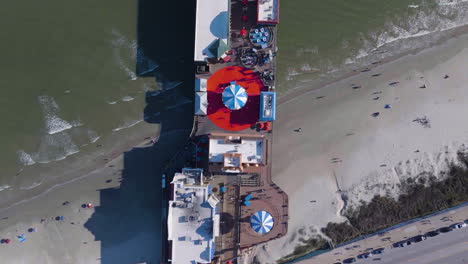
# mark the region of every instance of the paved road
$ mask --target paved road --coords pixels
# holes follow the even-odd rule
[[[382,255],[373,255],[370,259],[362,260],[358,260],[355,264],[388,264],[437,264],[468,264],[468,227],[452,231],[448,233],[441,234],[435,237],[429,238],[427,240],[416,243],[404,248],[394,248],[386,249]]]

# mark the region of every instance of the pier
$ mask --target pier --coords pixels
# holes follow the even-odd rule
[[[277,25],[279,21],[279,0],[197,0],[194,54],[195,92],[194,126],[191,136],[184,149],[188,156],[184,171],[195,169],[202,171],[196,185],[183,179],[191,179],[189,175],[177,174],[179,180],[171,182],[171,193],[178,196],[178,207],[185,208],[184,215],[196,215],[201,211],[190,208],[211,208],[213,213],[211,219],[205,216],[206,230],[215,230],[208,236],[200,237],[198,232],[186,229],[187,221],[177,222],[172,214],[176,211],[169,209],[169,234],[178,234],[169,236],[168,263],[183,263],[171,257],[177,254],[175,244],[196,243],[189,248],[197,251],[205,257],[192,260],[198,263],[237,263],[238,259],[253,246],[284,236],[288,229],[288,196],[272,180],[272,147],[276,106],[275,79],[275,66]],[[205,188],[204,200],[181,198],[180,192],[188,192],[188,188]],[[208,249],[213,250],[213,254],[202,253]],[[197,252],[191,252],[190,256],[197,256]],[[176,204],[173,196],[170,203]],[[175,185],[182,189],[175,191]]]

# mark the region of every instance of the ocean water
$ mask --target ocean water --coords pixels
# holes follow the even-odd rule
[[[149,71],[158,67],[156,62],[145,59],[144,51],[137,48],[138,1],[110,0],[97,1],[93,0],[72,1],[50,0],[48,1],[7,1],[0,11],[3,38],[0,44],[2,50],[0,88],[0,197],[5,191],[34,190],[47,178],[42,169],[59,170],[65,160],[78,159],[83,155],[96,152],[98,144],[116,144],[127,140],[132,130],[144,126],[143,111],[145,104],[145,92],[152,91],[157,94],[161,86],[168,90],[178,87],[182,80],[142,77],[147,72],[136,73],[136,59],[143,61]],[[426,45],[435,39],[440,32],[468,23],[468,1],[456,0],[364,0],[347,1],[338,0],[282,0],[280,15],[277,90],[283,92],[305,86],[316,85],[358,67],[380,59]],[[166,32],[155,32],[156,36],[163,36]],[[178,14],[167,13],[169,19]],[[159,21],[172,21],[167,18]],[[190,103],[182,100],[180,104]]]
[[[281,10],[279,31],[278,72],[277,90],[283,93],[295,88],[318,86],[353,70],[361,68],[386,58],[429,46],[444,36],[448,30],[468,24],[468,0],[357,0],[353,1],[331,0],[326,1],[310,0],[281,1]]]
[[[33,189],[45,178],[34,173],[35,168],[53,167],[57,162],[95,150],[96,146],[111,136],[125,140],[123,132],[141,124],[145,102],[145,91],[158,89],[154,78],[138,78],[135,72],[137,51],[137,2],[120,0],[110,1],[68,1],[50,0],[45,2],[37,1],[8,1],[0,11],[0,22],[3,36],[0,46],[2,50],[0,88],[0,191],[19,189]]]

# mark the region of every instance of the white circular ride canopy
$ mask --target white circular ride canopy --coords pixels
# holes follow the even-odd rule
[[[225,89],[222,94],[222,100],[226,107],[232,110],[237,110],[245,106],[248,96],[244,88],[234,82],[231,82],[231,84],[225,88]]]
[[[253,230],[261,234],[265,234],[271,231],[272,227],[273,229],[274,220],[270,213],[269,213],[265,211],[259,211],[254,214],[251,217],[250,223]]]

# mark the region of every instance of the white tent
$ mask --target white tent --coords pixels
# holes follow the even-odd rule
[[[207,104],[208,106],[207,97],[207,93],[205,92],[196,92],[195,97],[195,115],[207,115]]]
[[[207,90],[207,79],[205,79],[195,78],[195,90],[196,92],[205,91]]]

